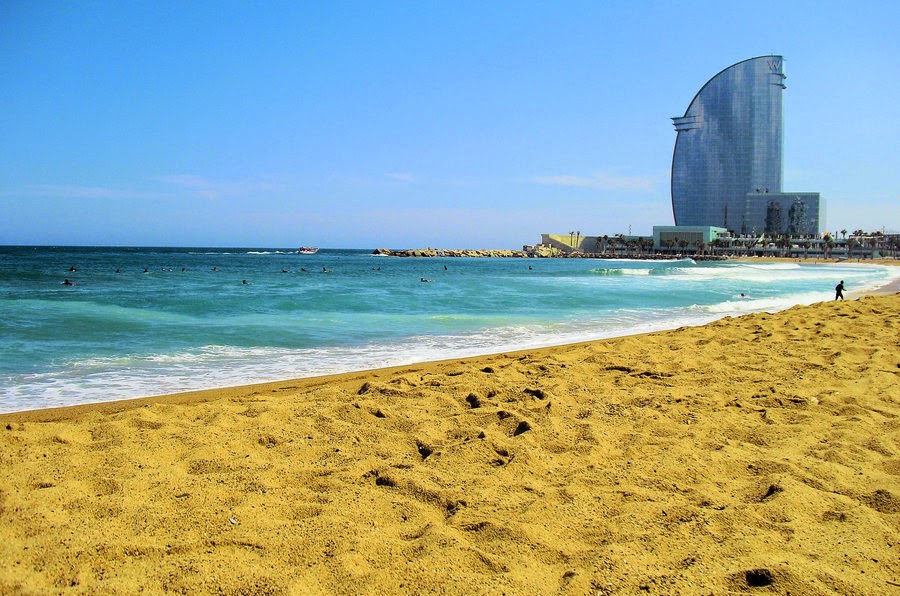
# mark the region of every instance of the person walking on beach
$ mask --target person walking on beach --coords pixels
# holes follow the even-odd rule
[[[836,294],[835,296],[835,300],[844,300],[843,294],[844,286],[844,282],[842,279],[839,284],[835,287]]]

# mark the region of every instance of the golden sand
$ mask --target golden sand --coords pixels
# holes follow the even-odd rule
[[[706,594],[711,593],[900,594],[900,295],[892,294],[727,319],[701,327],[546,349],[201,393],[0,416],[0,593],[16,593],[427,594]]]

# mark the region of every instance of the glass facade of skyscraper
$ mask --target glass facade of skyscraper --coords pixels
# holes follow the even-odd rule
[[[772,234],[787,234],[792,236],[805,235],[819,235],[824,228],[825,210],[825,201],[821,198],[819,193],[797,192],[771,193],[759,193],[753,192],[746,194],[744,220],[750,228],[747,232],[756,235],[764,232]]]
[[[782,93],[785,88],[782,56],[768,55],[749,59],[730,66],[709,80],[692,100],[684,116],[673,118],[677,134],[672,164],[671,189],[675,223],[679,226],[717,226],[739,233],[747,234],[762,230],[764,222],[747,220],[751,212],[746,201],[748,193],[780,193],[782,189],[782,121]]]

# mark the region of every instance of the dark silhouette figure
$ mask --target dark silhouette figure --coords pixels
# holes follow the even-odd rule
[[[835,287],[836,294],[835,296],[835,300],[844,300],[843,294],[844,286],[844,282],[842,279],[839,284]]]

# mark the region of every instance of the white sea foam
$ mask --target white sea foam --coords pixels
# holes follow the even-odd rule
[[[670,264],[685,263],[696,264],[695,260],[690,258],[670,259],[639,259],[618,258],[614,259],[599,259],[607,262],[620,263],[656,264]]]
[[[685,267],[669,269],[667,273],[675,278],[680,277],[686,281],[711,280],[717,280],[744,281],[750,283],[774,284],[782,282],[829,280],[838,276],[845,276],[849,279],[856,277],[870,277],[871,274],[848,269],[839,272],[820,268],[805,267],[789,264],[773,264],[774,266],[763,265],[708,267]]]
[[[708,309],[686,309],[675,313],[667,309],[652,313],[644,311],[621,312],[619,316],[572,322],[506,326],[455,335],[419,335],[387,343],[370,343],[349,347],[330,347],[298,350],[264,347],[251,348],[211,345],[195,349],[140,357],[126,356],[91,358],[70,362],[63,370],[15,376],[0,395],[0,412],[61,406],[96,401],[98,396],[111,400],[323,375],[526,349],[530,349],[706,323],[723,315]]]
[[[626,275],[643,276],[651,274],[652,270],[648,268],[596,268],[591,270],[591,272],[601,275]]]
[[[751,296],[740,297],[709,305],[694,305],[690,307],[690,311],[726,315],[737,315],[758,312],[777,312],[798,305],[808,305],[827,300],[834,296],[829,292],[807,292],[786,296],[755,298]]]

